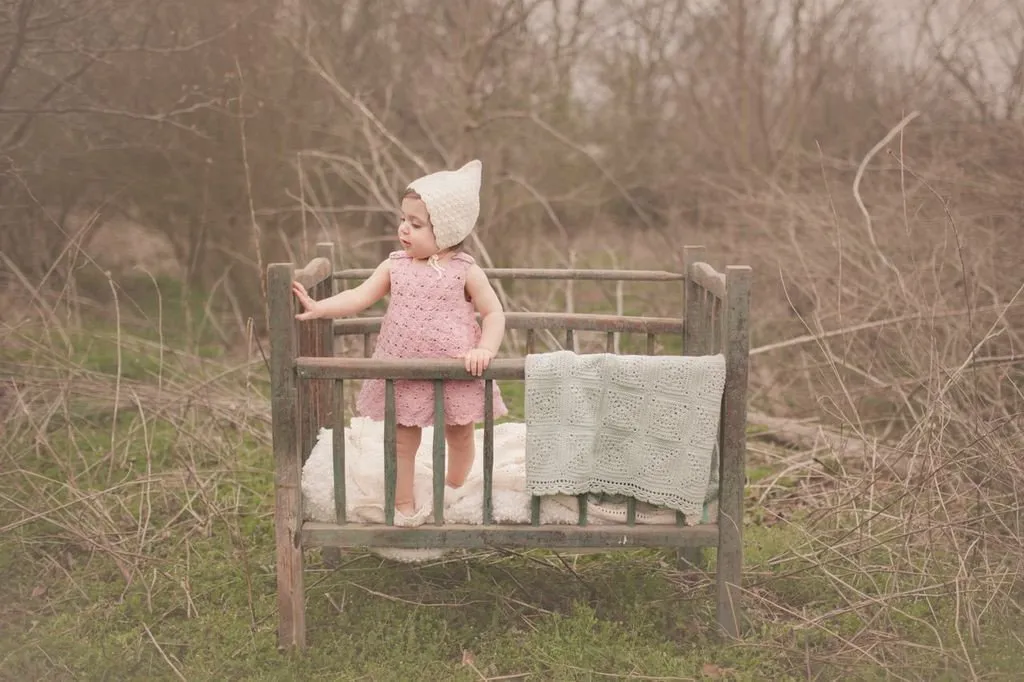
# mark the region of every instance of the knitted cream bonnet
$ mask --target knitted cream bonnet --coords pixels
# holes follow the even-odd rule
[[[430,217],[438,250],[443,250],[460,243],[470,235],[479,216],[482,163],[478,160],[472,160],[456,171],[439,171],[422,177],[412,182],[408,188],[418,194],[425,204]]]

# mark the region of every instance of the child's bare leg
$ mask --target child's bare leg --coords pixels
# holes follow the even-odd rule
[[[395,498],[396,510],[408,516],[412,515],[415,511],[414,488],[415,457],[421,441],[421,428],[396,425],[397,468],[396,473],[396,493]]]
[[[472,467],[475,457],[474,424],[470,423],[465,425],[446,425],[445,431],[448,448],[446,484],[456,489],[463,485]]]

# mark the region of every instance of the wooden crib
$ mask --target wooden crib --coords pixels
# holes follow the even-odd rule
[[[521,279],[680,282],[680,317],[664,318],[611,315],[506,312],[506,331],[521,330],[526,333],[526,353],[534,352],[537,333],[546,330],[563,334],[570,349],[576,332],[606,332],[610,353],[616,334],[646,334],[647,353],[654,353],[658,335],[680,335],[684,355],[725,354],[727,373],[721,410],[717,520],[689,527],[680,516],[676,525],[635,524],[635,500],[629,500],[625,524],[589,525],[585,495],[579,497],[579,525],[545,525],[540,522],[540,498],[533,498],[531,524],[494,524],[491,514],[494,450],[491,381],[525,379],[525,358],[495,358],[485,373],[484,482],[483,525],[445,524],[443,514],[445,444],[443,428],[434,430],[433,455],[434,522],[411,528],[393,525],[396,449],[394,415],[394,379],[435,380],[435,419],[443,416],[440,389],[442,379],[470,379],[459,360],[378,361],[370,359],[372,337],[382,322],[378,316],[296,322],[297,302],[290,290],[293,279],[302,282],[315,300],[332,295],[344,281],[367,278],[372,270],[336,270],[333,244],[317,246],[317,257],[299,270],[284,262],[268,265],[268,283],[275,488],[275,525],[279,619],[279,647],[306,647],[304,549],[317,547],[464,548],[502,547],[607,550],[648,546],[673,548],[692,563],[704,547],[716,547],[717,620],[725,634],[738,637],[744,503],[749,299],[752,270],[747,266],[728,266],[722,274],[703,261],[704,247],[686,246],[684,251],[685,271],[498,269],[485,270],[492,281]],[[301,471],[322,426],[344,434],[346,380],[386,378],[385,463],[385,524],[346,523],[345,476],[335,476],[334,486],[337,525],[303,521]],[[335,335],[362,335],[364,358],[334,357]],[[333,437],[334,472],[344,472],[345,438]]]

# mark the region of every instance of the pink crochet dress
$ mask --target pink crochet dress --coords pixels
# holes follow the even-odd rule
[[[458,358],[476,346],[482,331],[476,320],[474,303],[466,300],[466,273],[475,260],[467,254],[457,253],[437,270],[425,263],[418,263],[402,251],[391,252],[391,288],[390,299],[372,357],[379,359],[415,358]],[[433,381],[399,380],[395,382],[396,423],[406,426],[432,426],[434,410]],[[464,381],[445,381],[444,402],[446,424],[459,425],[484,421],[484,379]],[[357,401],[357,408],[361,415],[379,421],[385,418],[385,392],[384,379],[364,380]],[[493,385],[493,406],[495,419],[508,413],[496,381]]]

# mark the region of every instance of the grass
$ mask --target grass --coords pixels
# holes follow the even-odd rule
[[[215,340],[171,339],[143,319],[125,315],[118,327],[105,318],[59,335],[36,326],[8,329],[0,358],[0,372],[18,378],[18,399],[0,451],[0,679],[244,679],[248,680],[427,679],[480,680],[721,679],[738,680],[1013,679],[1024,659],[1015,560],[1009,537],[990,533],[984,555],[955,544],[966,538],[954,509],[921,524],[891,510],[907,495],[881,483],[857,496],[863,481],[837,468],[791,467],[794,453],[768,444],[752,426],[745,547],[745,634],[739,643],[718,638],[714,627],[713,552],[709,552],[710,573],[681,569],[670,554],[655,550],[576,556],[544,552],[481,551],[417,566],[395,565],[363,550],[346,553],[339,567],[327,568],[316,550],[307,554],[308,651],[299,656],[277,652],[271,466],[265,371],[257,351],[243,356],[219,350]],[[167,295],[162,325],[178,329],[185,298]],[[522,418],[522,383],[501,386],[514,418]],[[931,532],[939,542],[917,542]]]

